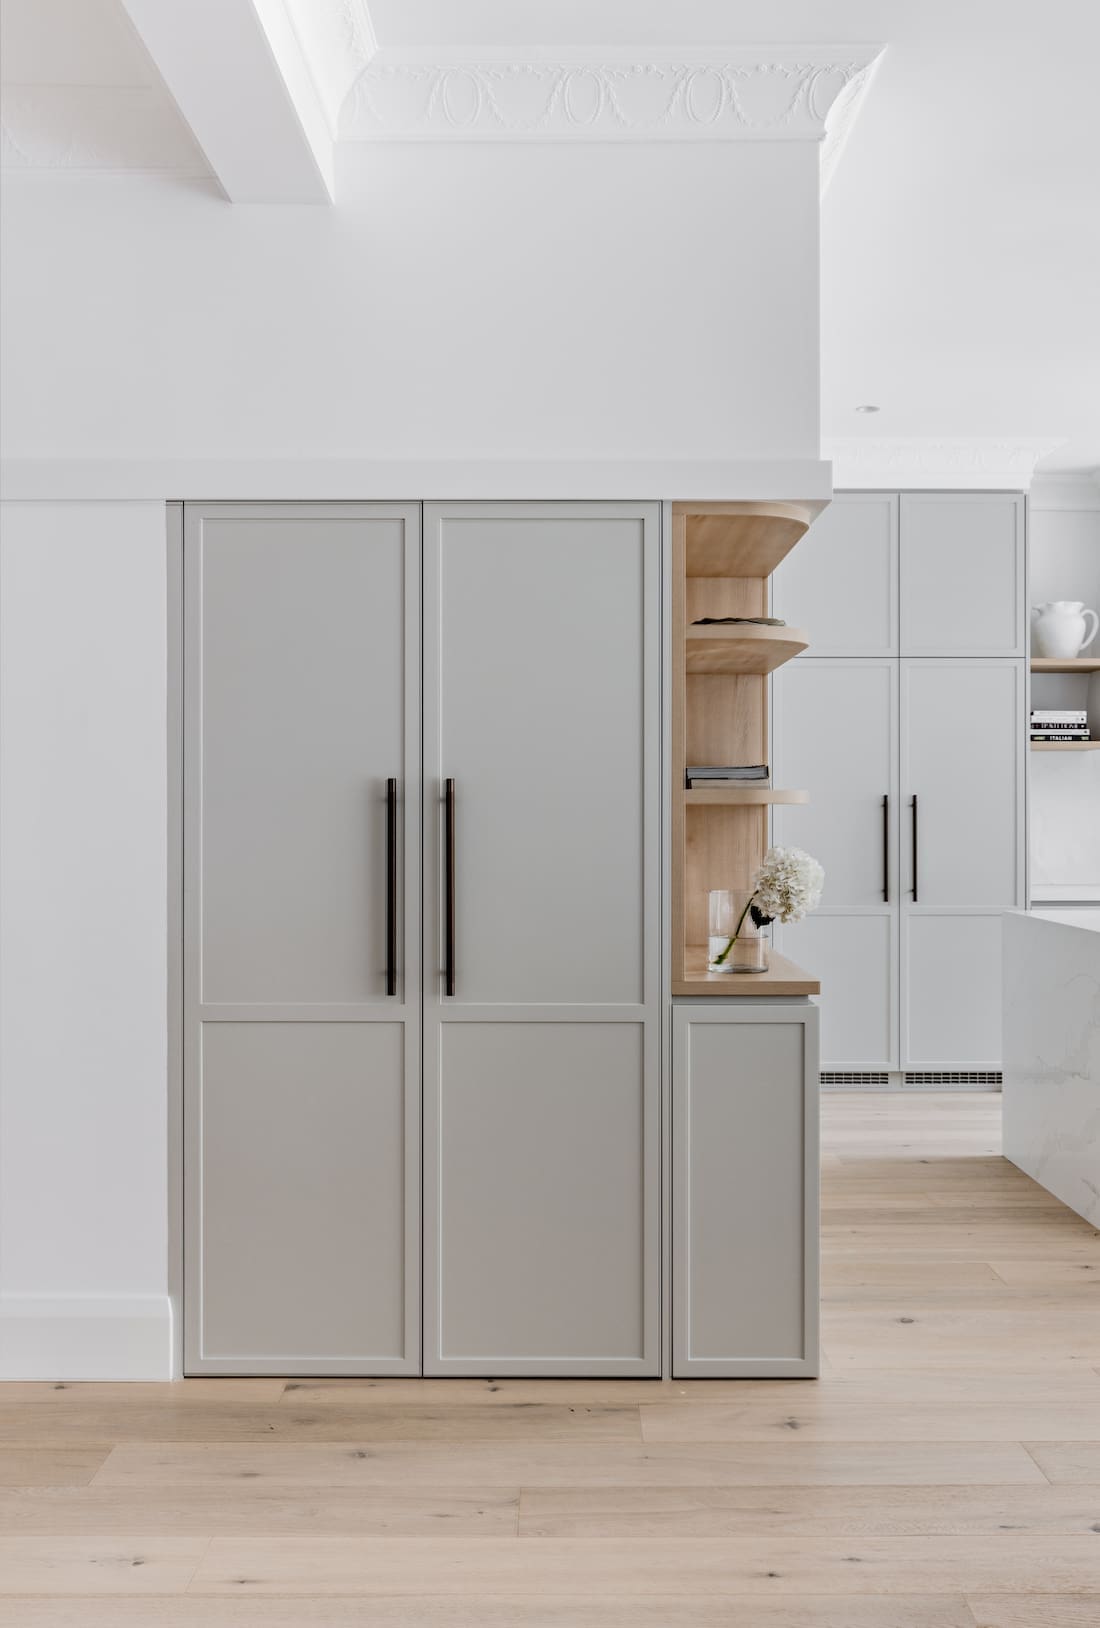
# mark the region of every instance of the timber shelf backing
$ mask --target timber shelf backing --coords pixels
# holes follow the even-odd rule
[[[707,892],[717,888],[747,889],[768,845],[768,806],[808,802],[805,791],[746,786],[684,790],[687,765],[712,764],[746,765],[769,762],[767,675],[808,647],[802,630],[747,622],[722,623],[722,618],[757,618],[769,615],[769,575],[804,534],[816,512],[815,506],[779,502],[673,504],[673,785],[672,924],[672,991],[674,995],[779,996],[817,994],[819,986],[815,978],[776,955],[766,974],[707,974],[705,960]]]

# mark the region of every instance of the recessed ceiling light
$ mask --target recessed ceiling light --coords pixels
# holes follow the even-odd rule
[[[877,413],[881,410],[877,405],[871,404],[856,405],[855,412],[862,414],[872,414]]]

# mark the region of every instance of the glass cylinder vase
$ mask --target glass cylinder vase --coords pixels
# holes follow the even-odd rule
[[[749,907],[754,894],[748,891],[720,889],[708,892],[708,971],[718,973],[750,973],[766,971],[768,966],[768,940],[753,920]]]

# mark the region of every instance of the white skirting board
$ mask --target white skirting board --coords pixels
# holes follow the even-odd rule
[[[26,1296],[0,1296],[0,1380],[71,1381],[159,1381],[173,1378],[173,1313],[168,1295],[128,1296]]]

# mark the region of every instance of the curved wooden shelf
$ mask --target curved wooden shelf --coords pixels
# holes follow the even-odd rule
[[[701,503],[674,503],[674,513],[686,517],[686,576],[695,577],[767,578],[807,531],[815,515],[815,507],[790,502]]]
[[[689,806],[795,805],[809,803],[808,793],[803,790],[785,790],[747,785],[743,787],[733,787],[690,789],[684,791],[684,803]]]
[[[808,637],[802,629],[739,624],[730,626],[690,626],[686,629],[685,664],[687,673],[768,674],[808,648]]]
[[[1058,752],[1100,750],[1100,740],[1096,741],[1033,741],[1030,743],[1032,751],[1051,751]]]
[[[1030,665],[1032,673],[1087,674],[1100,672],[1100,656],[1089,656],[1063,659],[1055,658],[1032,657]]]

